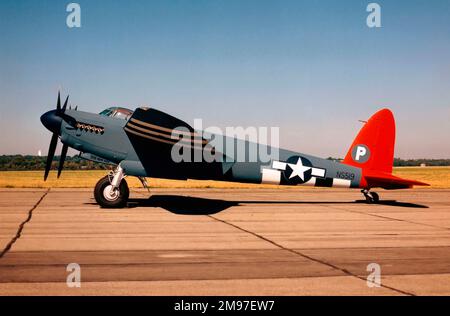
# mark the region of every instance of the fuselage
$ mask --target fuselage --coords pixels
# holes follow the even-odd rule
[[[83,153],[89,153],[109,161],[115,164],[121,164],[127,175],[145,177],[151,177],[175,179],[204,179],[253,183],[268,183],[286,185],[308,185],[326,187],[337,187],[360,188],[362,178],[362,170],[356,167],[302,153],[278,148],[278,157],[269,161],[256,160],[251,162],[230,160],[215,163],[213,173],[208,165],[201,165],[197,162],[190,162],[201,167],[189,168],[173,168],[164,168],[156,162],[148,162],[159,153],[150,146],[145,147],[144,154],[137,151],[124,129],[128,122],[127,120],[86,112],[67,109],[65,113],[76,120],[76,126],[71,126],[67,121],[62,121],[60,132],[61,142]],[[250,141],[236,140],[238,142],[245,142],[245,148],[250,148]],[[270,146],[267,150],[274,150]]]

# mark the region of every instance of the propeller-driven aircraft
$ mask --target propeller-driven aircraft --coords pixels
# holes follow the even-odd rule
[[[339,162],[315,157],[310,155],[263,145],[269,151],[276,150],[278,154],[276,159],[264,160],[258,156],[256,161],[240,161],[229,157],[210,144],[215,137],[194,129],[187,123],[170,115],[152,108],[138,108],[134,111],[124,108],[109,108],[98,114],[67,108],[68,96],[62,106],[58,92],[57,108],[41,115],[41,123],[53,133],[48,152],[44,176],[44,181],[48,177],[59,138],[63,145],[57,176],[61,175],[69,146],[80,152],[81,157],[96,161],[108,162],[116,166],[110,174],[100,179],[94,188],[94,195],[99,206],[107,208],[121,208],[126,206],[129,196],[129,190],[125,176],[137,176],[147,188],[145,177],[188,180],[194,179],[276,184],[283,185],[307,185],[319,187],[342,187],[361,190],[368,203],[379,203],[379,195],[370,189],[381,188],[389,190],[409,188],[428,185],[422,182],[400,178],[392,174],[395,138],[395,122],[392,112],[387,109],[382,109],[371,117],[364,125],[352,144],[343,161]],[[173,155],[174,146],[184,147],[180,150],[192,149],[191,155],[195,156],[197,151],[209,150],[214,156],[224,158],[211,161],[204,158],[193,161],[174,161]],[[251,147],[250,141],[244,140],[245,145],[246,150]]]

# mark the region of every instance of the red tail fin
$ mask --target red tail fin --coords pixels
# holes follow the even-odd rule
[[[372,170],[381,172],[392,173],[392,169],[394,156],[395,134],[395,121],[392,112],[387,109],[383,109],[372,116],[360,131],[350,148],[343,162],[343,163],[364,169]]]
[[[365,188],[380,187],[387,189],[396,189],[409,188],[415,185],[428,185],[418,181],[403,179],[392,175],[392,170],[394,157],[395,135],[395,121],[392,112],[387,109],[383,109],[373,115],[360,131],[350,148],[342,163],[362,168],[363,179],[360,185]]]

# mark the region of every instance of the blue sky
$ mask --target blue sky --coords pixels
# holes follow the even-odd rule
[[[69,93],[71,103],[86,111],[98,112],[108,106],[134,107],[148,104],[192,123],[194,118],[203,118],[204,125],[229,126],[279,126],[282,147],[326,157],[335,156],[343,157],[361,125],[357,119],[366,119],[378,109],[388,107],[393,110],[397,121],[396,155],[405,158],[450,158],[450,2],[446,0],[418,1],[377,1],[382,7],[382,28],[371,29],[366,26],[366,7],[371,1],[352,0],[346,1],[186,0],[146,1],[80,0],[82,28],[70,29],[66,26],[66,6],[70,1],[39,1],[1,0],[0,8],[0,154],[46,152],[51,135],[40,123],[39,118],[42,113],[55,107],[58,88],[64,94]]]

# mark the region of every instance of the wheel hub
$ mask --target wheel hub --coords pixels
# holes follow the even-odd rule
[[[114,201],[118,199],[120,195],[120,192],[118,188],[113,189],[113,185],[109,185],[105,187],[103,191],[103,195],[107,201]]]

